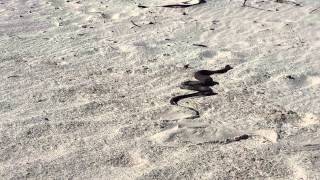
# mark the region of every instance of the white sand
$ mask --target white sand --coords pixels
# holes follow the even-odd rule
[[[164,8],[155,6],[184,2],[177,0],[68,0],[0,0],[0,169],[1,179],[50,179],[54,178],[99,179],[281,179],[320,179],[320,10],[315,10],[320,4],[317,0],[297,0],[303,7],[296,6],[292,3],[277,3],[271,0],[249,0],[246,7],[242,7],[242,0],[210,0],[206,3],[186,8]],[[178,85],[183,81],[192,79],[192,73],[201,69],[213,70],[221,68],[228,64],[235,68],[224,74],[211,76],[220,84],[212,88],[218,95],[207,97],[183,99],[180,103],[200,110],[200,119],[186,120],[192,113],[187,109],[170,105],[169,101],[171,97],[192,92],[179,89]],[[244,134],[250,135],[250,139],[225,143]],[[199,47],[192,44],[202,44],[209,47]],[[139,8],[139,4],[151,7]],[[190,68],[183,68],[188,64]]]

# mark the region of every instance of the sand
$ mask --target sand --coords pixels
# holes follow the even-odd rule
[[[184,8],[168,8],[159,6],[184,2],[177,0],[0,0],[0,169],[1,179],[196,179],[320,179],[320,19],[319,0],[295,0],[300,6],[290,2],[278,3],[272,0],[250,0],[242,7],[243,0],[209,0],[205,3]],[[186,119],[193,114],[186,108],[170,105],[169,98],[192,92],[178,88],[181,82],[193,79],[193,73],[200,69],[217,70],[229,64],[233,69],[223,74],[210,76],[220,84],[212,88],[218,95],[183,99],[179,104],[197,109],[200,113],[200,119]],[[247,139],[236,139],[247,134]],[[190,4],[198,2],[193,0]]]

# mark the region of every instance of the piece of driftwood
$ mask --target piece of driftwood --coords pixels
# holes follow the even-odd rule
[[[173,4],[160,6],[158,7],[174,8],[185,8],[193,6],[198,5],[205,3],[206,3],[206,0],[200,0],[196,3],[189,3],[192,1],[188,1],[177,4]]]

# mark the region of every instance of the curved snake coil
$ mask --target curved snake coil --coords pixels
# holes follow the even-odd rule
[[[216,71],[206,70],[200,70],[194,73],[194,78],[198,81],[186,81],[181,83],[180,88],[182,89],[186,89],[194,91],[198,91],[197,92],[189,94],[176,96],[170,99],[170,104],[180,106],[191,110],[195,112],[195,115],[192,116],[185,119],[193,119],[201,117],[199,111],[193,108],[185,106],[179,105],[178,102],[179,101],[186,98],[192,97],[199,96],[199,97],[216,95],[218,93],[216,93],[211,89],[211,85],[212,86],[219,84],[219,83],[215,81],[209,76],[215,74],[220,74],[225,73],[232,69],[233,69],[230,65],[226,65],[223,69],[215,70]]]

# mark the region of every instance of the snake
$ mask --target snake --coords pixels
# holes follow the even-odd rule
[[[182,82],[180,85],[180,89],[185,89],[195,91],[195,93],[181,95],[172,97],[170,100],[170,104],[173,105],[180,106],[186,108],[195,112],[196,113],[192,116],[185,118],[186,119],[193,119],[201,117],[199,111],[191,107],[180,105],[178,102],[183,99],[193,97],[203,97],[216,95],[219,93],[214,92],[211,88],[211,87],[219,84],[219,83],[213,80],[210,76],[214,74],[222,74],[227,72],[232,69],[233,69],[230,65],[226,65],[224,68],[217,70],[201,70],[197,71],[194,73],[194,77],[197,81],[190,81],[190,80]],[[255,135],[253,134],[239,134],[238,136],[232,137],[227,138],[223,140],[209,141],[207,142],[197,143],[197,145],[201,144],[210,143],[220,143],[225,144],[238,141],[245,140]]]
[[[210,76],[214,74],[220,74],[225,73],[232,69],[234,69],[229,65],[227,65],[223,68],[218,70],[201,70],[197,71],[194,73],[194,77],[197,81],[190,81],[190,80],[182,82],[180,85],[180,89],[185,89],[195,91],[195,93],[187,94],[183,95],[175,96],[170,99],[170,104],[186,108],[194,112],[195,114],[190,117],[185,118],[187,119],[193,119],[201,117],[199,111],[191,107],[185,106],[178,104],[179,101],[186,98],[195,97],[203,97],[216,95],[217,93],[212,90],[211,87],[219,84],[219,83],[213,80]]]

